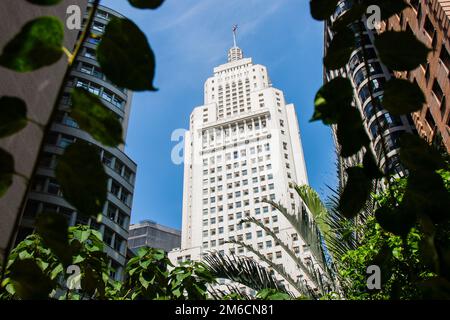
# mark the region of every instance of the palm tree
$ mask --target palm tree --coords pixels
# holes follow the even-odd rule
[[[313,189],[307,186],[294,186],[295,190],[303,201],[303,205],[297,211],[292,214],[282,205],[273,201],[263,200],[275,208],[286,218],[301,237],[309,246],[314,259],[317,263],[316,267],[295,253],[289,245],[279,238],[277,234],[257,219],[253,217],[242,219],[240,223],[253,223],[266,232],[288,255],[296,264],[308,280],[294,280],[283,267],[273,262],[252,246],[241,241],[227,241],[245,248],[251,252],[263,262],[267,264],[270,269],[281,277],[303,296],[316,299],[330,292],[337,292],[339,285],[336,281],[336,271],[332,263],[326,258],[325,242],[332,242],[326,239],[331,238],[331,227],[327,224],[330,215],[317,194]],[[210,272],[218,278],[224,278],[247,286],[257,291],[264,287],[284,291],[285,287],[275,286],[276,281],[269,271],[251,258],[245,258],[220,254],[215,251],[205,257],[206,264],[209,266]]]

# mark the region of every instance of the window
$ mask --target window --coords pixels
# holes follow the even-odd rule
[[[425,18],[424,27],[424,29],[431,39],[432,38],[433,38],[435,31],[435,29],[431,21],[427,15]]]
[[[440,60],[447,70],[447,73],[450,69],[450,56],[448,51],[444,44],[442,46],[440,54]]]
[[[96,55],[95,50],[88,48],[87,47],[84,53],[84,56],[91,59],[96,59]]]
[[[99,32],[103,32],[104,30],[104,25],[94,21],[92,27],[92,29]]]
[[[112,230],[111,230],[107,227],[105,227],[103,237],[103,242],[105,242],[108,246],[112,247],[113,241],[113,234],[114,234]]]
[[[111,193],[113,194],[117,197],[119,196],[120,190],[120,186],[121,185],[117,184],[114,180],[111,185]]]
[[[75,138],[71,136],[63,135],[62,135],[58,142],[58,146],[62,148],[65,148],[72,144],[75,140]]]
[[[432,88],[432,90],[440,105],[444,96],[444,94],[440,85],[436,78],[435,78]]]
[[[111,203],[108,203],[107,215],[110,220],[115,221],[116,214],[118,209],[116,206]]]
[[[127,229],[128,229],[127,221],[127,217],[125,213],[119,210],[119,212],[117,216],[117,222],[122,228]]]
[[[428,107],[425,118],[427,122],[431,129],[435,129],[433,128],[437,125],[436,124],[432,115],[429,108]]]

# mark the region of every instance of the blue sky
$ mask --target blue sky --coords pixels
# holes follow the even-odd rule
[[[194,107],[203,104],[203,83],[212,73],[214,67],[225,62],[227,50],[232,46],[231,28],[234,23],[239,25],[238,44],[243,50],[245,56],[252,57],[255,63],[266,65],[274,87],[283,90],[287,101],[295,104],[299,121],[310,185],[323,196],[327,194],[326,185],[334,185],[336,181],[334,149],[330,129],[322,124],[309,122],[313,112],[313,98],[322,83],[322,71],[323,25],[310,17],[308,0],[168,0],[157,10],[139,10],[132,7],[124,0],[103,0],[101,3],[116,10],[134,21],[145,32],[155,53],[157,62],[155,82],[158,92],[138,93],[134,95],[127,139],[126,152],[138,165],[132,216],[133,223],[147,218],[179,229],[181,225],[183,170],[183,165],[174,165],[171,160],[171,151],[177,142],[171,141],[172,132],[179,128],[188,129],[189,116]]]

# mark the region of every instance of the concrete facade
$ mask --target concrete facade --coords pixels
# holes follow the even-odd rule
[[[91,32],[99,37],[88,37],[82,45],[78,57],[73,63],[65,88],[49,133],[45,138],[44,146],[38,159],[38,165],[36,173],[32,179],[23,214],[20,221],[20,228],[16,238],[17,243],[33,231],[36,216],[41,212],[58,212],[66,217],[70,226],[78,224],[88,225],[102,233],[105,251],[108,255],[113,269],[112,278],[118,280],[122,279],[124,266],[126,262],[128,231],[129,226],[137,166],[123,151],[124,145],[115,148],[107,147],[95,140],[87,133],[79,128],[78,124],[70,117],[71,98],[70,94],[73,88],[80,87],[99,97],[101,101],[121,122],[123,129],[123,138],[125,142],[132,99],[132,91],[117,87],[104,76],[98,63],[95,59],[95,50],[109,20],[113,17],[122,17],[119,13],[106,7],[100,6],[95,14]],[[63,153],[65,148],[77,140],[87,141],[97,148],[104,166],[108,179],[108,189],[107,200],[103,209],[102,221],[98,224],[95,218],[86,218],[77,214],[75,209],[64,198],[54,172],[57,159]]]
[[[28,117],[39,124],[47,124],[68,65],[64,56],[55,64],[30,73],[18,73],[0,66],[0,96],[13,96],[21,98],[26,102],[28,109]],[[54,6],[37,6],[25,1],[9,0],[1,0],[0,5],[0,29],[2,33],[0,40],[0,50],[17,34],[25,23],[40,16],[58,16],[65,25],[67,6],[72,5],[79,5],[82,10],[86,9],[87,0],[65,0]],[[43,137],[43,132],[36,124],[30,123],[22,131],[10,137],[0,140],[0,147],[13,155],[15,160],[15,171],[28,178],[31,177]],[[4,256],[4,251],[7,246],[19,214],[20,207],[27,188],[27,182],[22,178],[15,175],[12,185],[4,196],[0,199],[0,257]],[[68,48],[73,48],[79,31],[65,29],[65,38],[64,45]]]
[[[360,111],[364,126],[371,141],[370,146],[382,168],[387,167],[388,172],[397,176],[403,176],[406,172],[400,162],[399,153],[399,138],[403,132],[411,133],[416,132],[411,115],[393,116],[386,110],[382,108],[380,102],[383,97],[383,86],[393,75],[379,59],[377,51],[373,44],[376,31],[368,29],[365,22],[361,20],[352,24],[351,28],[357,37],[357,47],[351,54],[349,61],[345,67],[337,70],[324,70],[324,83],[338,77],[345,77],[351,81],[354,91],[354,107]],[[327,49],[334,36],[331,25],[352,7],[352,2],[347,0],[341,0],[330,20],[326,20],[324,32],[324,55],[328,54]],[[340,174],[340,186],[344,187],[346,179],[345,168],[362,163],[363,149],[353,157],[339,158]],[[363,47],[359,39],[359,27],[363,30],[364,45],[370,70],[366,70],[362,51]],[[386,143],[387,155],[384,155],[381,140],[383,136]],[[336,147],[340,149],[336,136],[336,127],[332,126]],[[371,86],[373,96],[370,95],[369,86]]]
[[[134,251],[142,247],[147,247],[161,249],[168,252],[175,248],[179,248],[181,243],[181,231],[162,225],[150,220],[145,220],[135,224],[130,225],[128,243],[128,247]]]
[[[429,54],[427,63],[409,73],[394,73],[398,77],[408,79],[417,83],[425,94],[427,102],[420,111],[413,113],[413,119],[419,134],[429,142],[441,147],[450,153],[450,102],[447,97],[450,93],[450,82],[449,78],[450,66],[450,0],[408,0],[412,8],[404,10],[400,15],[392,16],[384,26],[384,29],[399,31],[404,30],[411,30],[417,37],[421,41],[434,50]]]

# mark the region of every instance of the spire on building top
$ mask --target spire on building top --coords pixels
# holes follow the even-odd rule
[[[238,47],[237,46],[236,37],[238,26],[236,23],[232,28],[233,36],[233,47],[229,50],[228,55],[228,62],[236,61],[239,60],[243,59],[243,54],[242,50]]]
[[[233,34],[233,38],[234,48],[236,48],[237,47],[236,42],[236,35],[238,27],[238,25],[236,24],[234,25],[233,26],[232,30]]]

